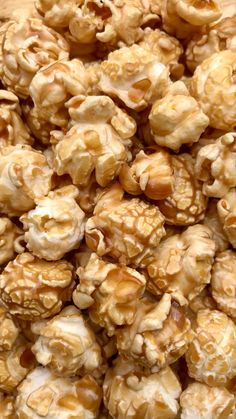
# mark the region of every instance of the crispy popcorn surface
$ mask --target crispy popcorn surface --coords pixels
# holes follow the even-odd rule
[[[19,328],[17,324],[14,321],[12,317],[5,308],[0,306],[0,351],[9,351],[12,349],[15,342],[19,334]]]
[[[25,240],[28,248],[34,255],[47,260],[56,260],[60,259],[68,252],[79,247],[79,245],[84,235],[85,219],[85,215],[76,202],[78,191],[74,185],[69,185],[50,192],[48,196],[37,200],[37,204],[36,208],[23,215],[20,219],[24,226],[25,232]]]
[[[103,388],[104,392],[104,403],[113,418],[122,419],[131,418],[129,419],[140,418],[171,419],[176,418],[179,408],[178,399],[181,392],[181,386],[176,376],[169,366],[156,373],[146,372],[132,362],[123,360],[118,358],[113,368],[109,369],[105,377]]]
[[[39,13],[43,16],[45,24],[56,28],[60,28],[67,27],[69,24],[70,20],[73,16],[76,11],[77,7],[83,3],[83,0],[67,0],[66,2],[63,0],[36,0],[36,7]]]
[[[46,159],[43,154],[27,145],[19,145],[0,148],[0,212],[8,215],[9,216],[18,216],[34,207],[34,203],[36,199],[47,195],[51,187],[51,183],[52,171],[47,164]]]
[[[222,224],[223,230],[229,241],[234,248],[236,248],[236,226],[235,222],[236,210],[236,188],[232,188],[221,200],[218,201],[217,205],[217,209],[220,220]]]
[[[2,47],[2,82],[7,88],[22,98],[27,98],[29,95],[29,86],[33,77],[40,68],[58,59],[67,59],[69,55],[69,47],[66,41],[60,34],[44,25],[40,19],[30,18],[25,19],[19,19],[19,21],[14,21],[8,26],[4,35]]]
[[[212,298],[212,296],[208,287],[205,287],[201,292],[200,294],[199,294],[189,302],[189,307],[193,313],[197,314],[199,310],[208,309],[213,310],[217,309],[216,301]]]
[[[217,199],[213,199],[208,202],[208,205],[203,222],[211,231],[213,236],[212,236],[216,246],[216,253],[217,251],[221,252],[225,250],[229,247],[229,243],[220,220],[217,209],[218,200]]]
[[[227,315],[217,310],[204,309],[206,310],[201,310],[197,313],[196,320],[193,324],[194,338],[190,344],[188,349],[185,355],[188,367],[188,374],[195,379],[211,386],[224,386],[227,382],[230,379],[236,375],[236,325]]]
[[[89,315],[93,322],[101,326],[106,328],[109,336],[112,336],[117,328],[124,325],[128,325],[132,324],[141,298],[145,290],[146,281],[145,277],[135,270],[122,265],[110,263],[98,258],[97,253],[93,253],[85,267],[79,267],[77,271],[80,281],[76,289],[73,293],[73,302],[81,309],[89,308]]]
[[[196,223],[203,219],[207,204],[207,199],[202,192],[202,184],[196,178],[194,172],[194,160],[189,154],[185,153],[171,157],[171,162],[174,172],[175,184],[173,193],[163,201],[159,201],[158,205],[162,213],[165,217],[166,224],[183,225],[183,226]]]
[[[213,235],[209,228],[200,224],[189,227],[181,234],[174,235],[162,241],[158,247],[155,259],[148,267],[148,273],[150,277],[148,284],[148,289],[155,295],[161,295],[165,292],[175,293],[188,299],[191,300],[200,293],[205,286],[210,283],[211,277],[211,270],[214,259],[215,249],[215,243],[213,239]]]
[[[15,414],[14,403],[14,396],[7,395],[5,396],[2,394],[0,394],[0,417],[3,419],[14,419],[16,418]]]
[[[21,253],[25,250],[21,243],[23,240],[23,231],[12,222],[9,218],[5,217],[0,217],[0,265],[2,265],[14,258],[15,253]]]
[[[80,379],[76,378],[64,378],[55,376],[47,368],[36,367],[25,379],[18,388],[18,394],[16,400],[16,406],[18,417],[26,419],[41,419],[42,417],[46,419],[68,419],[77,418],[96,419],[98,412],[102,396],[102,392],[100,387],[90,375],[86,375]]]
[[[0,276],[0,302],[7,308],[8,312],[22,319],[29,320],[36,320],[46,318],[52,316],[60,311],[64,302],[70,300],[74,284],[73,277],[73,266],[65,260],[56,261],[50,262],[38,259],[29,253],[24,253],[17,256],[15,260],[10,262],[5,268]]]
[[[119,184],[115,183],[110,189],[106,190],[100,198],[94,210],[94,215],[88,219],[85,229],[85,234],[87,245],[100,256],[109,255],[118,262],[137,267],[141,267],[146,265],[152,256],[161,239],[165,235],[164,222],[164,217],[156,206],[147,203],[139,199],[127,199],[123,198],[124,192]]]
[[[227,389],[218,387],[210,387],[205,384],[201,383],[194,382],[194,383],[189,384],[187,388],[183,391],[180,397],[181,415],[181,419],[219,419],[230,418],[230,413],[233,411],[235,403],[235,399],[234,395],[230,393]]]
[[[236,99],[236,82],[235,78],[236,62],[236,53],[230,50],[226,50],[212,55],[200,64],[195,71],[190,83],[190,88],[191,94],[195,97],[205,114],[209,117],[210,125],[214,128],[225,130],[233,130],[235,126],[236,112],[234,104]]]

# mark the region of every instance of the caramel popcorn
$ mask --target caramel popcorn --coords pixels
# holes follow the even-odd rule
[[[2,81],[5,86],[22,98],[27,98],[29,95],[29,86],[36,72],[42,67],[58,59],[67,59],[69,54],[69,46],[63,37],[55,31],[45,26],[40,19],[30,18],[13,21],[7,28],[4,37],[2,47]]]
[[[101,77],[99,86],[103,92],[121,100],[126,106],[132,109],[141,110],[153,103],[158,99],[163,96],[169,84],[168,69],[160,60],[157,56],[138,45],[133,45],[130,47],[124,47],[109,54],[107,59],[101,63]]]
[[[236,114],[235,106],[234,105],[236,97],[236,84],[234,75],[236,66],[236,53],[230,50],[226,50],[212,55],[201,63],[197,68],[191,80],[190,87],[191,94],[195,97],[205,114],[209,117],[210,125],[214,128],[225,130],[233,130],[235,126]]]
[[[88,219],[85,229],[85,234],[87,245],[100,256],[109,255],[117,261],[134,267],[141,266],[145,266],[153,255],[154,251],[165,233],[164,226],[164,218],[156,206],[147,203],[136,198],[130,199],[123,198],[124,192],[119,184],[117,183],[103,193],[94,209],[94,215]]]
[[[154,372],[158,371],[168,365],[174,362],[185,353],[192,338],[191,324],[186,316],[184,307],[180,306],[179,302],[173,300],[170,294],[164,294],[160,301],[144,298],[140,301],[133,324],[129,326],[119,329],[116,334],[117,338],[117,347],[120,354],[127,359],[133,360],[139,364],[150,368]]]
[[[222,224],[223,230],[226,236],[233,247],[236,248],[236,227],[235,223],[236,207],[236,188],[232,188],[221,200],[218,201],[217,208],[218,213],[220,220]]]
[[[136,156],[131,165],[125,164],[122,167],[119,176],[119,180],[125,191],[132,195],[139,195],[143,193],[149,198],[155,200],[165,199],[167,197],[173,192],[174,186],[174,179],[170,155],[164,150],[157,150],[150,154],[146,154],[142,149]]]
[[[235,319],[236,319],[236,251],[228,250],[218,254],[213,265],[211,285],[212,295],[216,302],[219,309]]]
[[[46,419],[62,419],[77,418],[96,419],[97,417],[100,404],[102,398],[101,389],[96,382],[90,375],[86,375],[82,378],[64,378],[55,376],[47,368],[37,367],[31,372],[19,386],[16,401],[16,408],[19,418],[30,419],[41,419],[42,417]]]
[[[215,244],[211,230],[207,227],[202,225],[195,225],[188,228],[181,234],[174,235],[161,242],[157,249],[155,259],[148,267],[148,273],[150,277],[148,284],[148,289],[155,295],[162,295],[165,291],[183,296],[187,299],[191,300],[202,291],[206,284],[210,283],[211,277],[211,270],[214,259],[215,249]]]
[[[113,418],[122,419],[131,418],[129,419],[139,418],[174,419],[178,412],[179,408],[178,399],[181,393],[181,386],[176,376],[169,366],[156,373],[148,373],[144,371],[134,363],[118,358],[114,367],[109,369],[106,375],[103,386],[104,396],[104,402],[106,406]]]
[[[78,248],[81,241],[84,235],[85,215],[76,202],[78,191],[74,185],[69,185],[50,192],[48,196],[37,200],[37,204],[36,208],[23,215],[20,219],[23,224],[26,231],[25,236],[27,247],[34,255],[47,260],[57,260],[62,258],[65,254],[73,249]]]
[[[236,133],[227,133],[219,138],[213,143],[202,147],[197,154],[195,166],[195,171],[197,178],[204,182],[203,185],[203,193],[209,197],[222,198],[229,190],[229,189],[236,186],[236,176],[234,172],[234,168],[236,164]]]
[[[48,166],[45,158],[42,153],[33,149],[27,145],[19,145],[6,147],[0,149],[0,212],[8,215],[9,216],[18,216],[34,207],[35,199],[45,196],[50,192],[52,171]]]
[[[181,414],[181,419],[220,419],[229,418],[232,411],[233,411],[235,403],[235,399],[234,395],[230,393],[227,389],[218,387],[210,387],[205,384],[195,382],[190,384],[182,393],[180,396],[180,404],[182,409]]]
[[[69,24],[71,19],[74,15],[78,6],[80,6],[83,2],[83,0],[67,0],[66,2],[63,0],[36,0],[36,7],[39,13],[43,16],[45,24],[52,27],[59,28],[66,28]]]
[[[5,308],[4,308],[0,306],[0,351],[10,351],[12,348],[19,334],[19,329],[12,317]]]
[[[96,178],[94,173],[90,178],[89,183],[85,186],[80,186],[78,189],[78,196],[76,200],[83,211],[87,214],[87,213],[91,214],[93,211],[96,204],[96,202],[97,198],[101,192],[101,188],[96,181]]]
[[[213,199],[209,201],[206,213],[203,222],[211,231],[213,236],[213,240],[215,241],[216,248],[216,252],[221,252],[225,250],[229,247],[229,242],[221,224],[219,216],[217,210],[217,205],[218,201],[217,199]]]
[[[164,200],[158,202],[159,208],[165,217],[167,224],[184,225],[188,225],[196,223],[203,219],[207,204],[207,199],[202,192],[202,184],[196,178],[194,172],[194,160],[189,154],[185,153],[171,157],[171,162],[174,172],[175,184],[173,193]]]
[[[213,299],[209,289],[209,287],[205,287],[200,293],[189,302],[189,307],[193,313],[197,314],[199,310],[208,309],[213,310],[217,309],[217,306],[215,300]]]
[[[57,128],[59,128],[44,119],[42,119],[40,109],[37,108],[33,106],[33,102],[30,100],[22,104],[22,109],[26,122],[27,125],[35,138],[40,141],[41,144],[45,145],[49,145],[50,143],[51,131],[52,131]]]
[[[23,234],[22,230],[15,225],[9,218],[5,217],[0,217],[0,266],[6,263],[10,260],[14,258],[15,253],[22,253],[24,250],[23,246],[20,244],[23,239]]]
[[[46,318],[52,316],[60,311],[64,302],[70,299],[74,284],[72,272],[73,267],[70,263],[64,260],[50,262],[38,259],[29,253],[24,253],[17,256],[15,260],[10,262],[5,268],[0,276],[0,302],[7,308],[8,312],[22,319],[29,320],[36,320]]]
[[[135,121],[131,118],[123,111],[107,96],[89,96],[91,97],[78,96],[69,101],[68,105],[70,114],[75,122],[71,129],[64,136],[59,133],[58,142],[54,147],[55,159],[54,165],[57,175],[69,174],[74,184],[78,186],[87,186],[94,171],[97,183],[101,186],[105,187],[117,176],[120,170],[121,166],[129,157],[127,147],[130,143],[130,138],[134,135],[136,128]],[[57,140],[57,131],[54,134],[55,143]]]
[[[99,259],[95,252],[93,253],[85,267],[79,267],[77,271],[80,281],[76,289],[73,293],[73,302],[81,309],[89,308],[89,315],[93,322],[101,326],[106,328],[109,335],[113,335],[117,327],[132,324],[141,298],[145,290],[146,281],[144,276],[135,270],[122,265],[113,264]]]
[[[14,419],[16,418],[15,414],[14,403],[14,397],[9,395],[4,396],[3,394],[0,394],[0,417],[3,419]]]
[[[227,382],[230,379],[236,375],[236,326],[232,320],[225,314],[217,310],[212,310],[206,309],[204,310],[200,310],[197,314],[195,323],[193,324],[194,338],[190,344],[185,356],[187,361],[189,375],[195,379],[211,386],[224,386]]]

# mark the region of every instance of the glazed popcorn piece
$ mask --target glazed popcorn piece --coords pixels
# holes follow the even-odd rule
[[[67,0],[66,2],[63,0],[37,0],[35,5],[39,13],[43,16],[45,24],[50,27],[60,28],[64,28],[68,26],[71,19],[75,13],[78,6],[80,6],[83,2],[83,0]]]
[[[42,67],[58,59],[67,59],[69,55],[69,47],[65,39],[55,31],[45,26],[40,19],[30,18],[25,19],[19,19],[19,21],[12,21],[7,28],[3,39],[2,50],[2,81],[5,86],[22,98],[27,98],[29,95],[29,86],[36,72]]]
[[[225,250],[229,247],[229,242],[225,233],[218,214],[217,207],[218,201],[217,199],[213,199],[208,202],[207,210],[203,221],[203,222],[211,231],[213,236],[213,240],[215,241],[216,248],[216,252],[221,252]]]
[[[76,202],[78,191],[76,187],[72,185],[68,185],[56,190],[49,192],[48,196],[37,200],[37,204],[36,208],[25,214],[20,218],[25,230],[25,240],[28,248],[34,255],[47,260],[56,260],[60,259],[68,252],[79,247],[79,245],[84,235],[85,215]]]
[[[172,298],[170,294],[164,294],[160,301],[144,298],[140,301],[133,324],[129,326],[119,329],[116,334],[117,338],[117,347],[120,354],[127,359],[132,360],[145,367],[151,368],[152,372],[156,372],[168,365],[173,363],[185,353],[193,337],[191,329],[191,324],[185,313],[185,308]]]
[[[16,95],[11,92],[4,90],[0,90],[0,147],[4,147],[19,144],[31,144],[32,142],[29,131],[26,126],[23,122],[21,118],[20,113],[19,100]]]
[[[2,392],[0,395],[0,417],[3,419],[15,419],[14,398],[15,397],[8,395],[4,396],[4,395]]]
[[[169,366],[156,373],[146,372],[139,367],[135,363],[118,358],[115,363],[114,367],[109,369],[105,377],[103,388],[105,405],[113,418],[122,419],[130,418],[131,419],[138,418],[175,419],[179,409],[178,399],[181,393],[181,386],[176,376]]]
[[[14,343],[13,347],[8,351],[0,351],[0,369],[1,373],[0,378],[0,390],[10,394],[16,388],[34,366],[35,362],[35,358],[30,349],[30,345],[24,338],[20,336]],[[0,404],[1,407],[1,401]]]
[[[96,419],[98,412],[102,396],[101,388],[89,374],[80,379],[76,378],[61,378],[54,375],[46,368],[38,367],[33,370],[18,387],[18,392],[16,400],[16,409],[18,416],[27,419],[41,419],[42,417],[46,419],[64,419],[77,418]]]
[[[211,270],[214,259],[215,249],[215,244],[212,233],[208,227],[199,224],[189,227],[181,234],[174,235],[166,239],[162,240],[157,249],[155,259],[148,267],[148,273],[150,277],[148,284],[148,289],[155,295],[162,295],[164,291],[184,296],[186,299],[191,300],[200,293],[205,286],[210,283],[211,277]]]
[[[138,153],[130,166],[125,163],[122,167],[119,176],[120,183],[126,192],[132,195],[139,195],[143,193],[149,198],[155,200],[165,199],[167,197],[173,192],[174,186],[174,179],[170,155],[164,150],[154,150],[147,155],[143,150]]]
[[[225,314],[217,310],[212,310],[206,309],[204,310],[200,310],[197,314],[195,323],[193,323],[194,338],[190,344],[188,349],[185,355],[188,367],[188,374],[195,379],[211,386],[224,386],[229,379],[233,378],[236,374],[236,326],[232,320]]]
[[[205,287],[201,292],[200,294],[199,294],[195,297],[189,302],[189,307],[193,313],[197,314],[199,310],[208,309],[213,310],[217,309],[216,301],[212,298],[212,296],[208,287]]]
[[[81,375],[91,373],[100,366],[102,362],[100,345],[96,342],[96,336],[84,319],[80,311],[72,305],[65,308],[57,315],[50,320],[36,322],[32,324],[32,331],[39,336],[32,348],[38,362],[44,366],[49,367],[55,374],[64,376]]]
[[[93,322],[101,326],[106,328],[109,336],[113,335],[117,327],[125,325],[129,325],[133,323],[135,315],[139,305],[139,301],[145,290],[146,281],[144,276],[135,270],[122,265],[115,264],[104,261],[97,256],[94,252],[85,267],[79,267],[77,271],[80,281],[76,289],[73,293],[73,300],[76,306],[82,309],[89,308],[89,315]]]
[[[213,266],[212,274],[211,287],[212,295],[216,302],[219,309],[228,315],[236,319],[236,252],[231,250],[227,250],[217,255],[215,262]]]
[[[195,71],[190,83],[190,92],[195,97],[205,114],[209,117],[210,125],[214,128],[225,130],[231,130],[235,128],[236,112],[234,104],[236,97],[236,84],[234,76],[236,65],[236,53],[230,50],[226,50],[212,55],[200,64]]]
[[[15,322],[12,317],[7,311],[5,308],[0,306],[0,351],[10,351],[12,348],[19,334],[19,328],[17,324]]]
[[[76,199],[77,202],[83,211],[87,214],[91,214],[93,211],[96,204],[97,197],[98,197],[101,192],[101,188],[96,181],[96,178],[94,173],[90,178],[89,183],[85,186],[80,186],[78,189],[78,196]]]
[[[233,411],[235,403],[235,399],[234,395],[229,392],[226,388],[214,387],[210,387],[205,384],[195,382],[188,385],[188,387],[184,390],[180,396],[181,415],[181,419],[219,419],[230,418],[230,413]]]
[[[222,224],[223,230],[226,236],[233,247],[236,248],[236,226],[235,222],[236,208],[236,188],[232,188],[221,200],[218,201],[217,208],[219,218]]]
[[[129,108],[137,110],[142,110],[164,95],[166,90],[170,83],[168,73],[168,69],[160,60],[157,56],[138,45],[133,45],[130,47],[124,47],[109,54],[108,59],[101,62],[101,77],[99,86],[103,92],[121,100]]]
[[[64,302],[70,300],[71,295],[74,284],[73,277],[73,268],[71,264],[64,260],[50,262],[38,259],[29,253],[24,253],[17,256],[15,260],[10,262],[5,268],[0,276],[0,302],[7,308],[8,312],[22,319],[33,321],[50,317],[61,311]]]
[[[202,192],[202,184],[196,179],[194,171],[194,159],[189,154],[185,153],[174,156],[171,156],[171,164],[174,171],[175,184],[173,193],[170,196],[163,200],[158,202],[158,206],[165,217],[167,224],[182,225],[184,226],[196,223],[203,219],[207,204],[207,199]]]
[[[10,260],[14,258],[15,253],[21,253],[25,250],[21,244],[23,240],[23,231],[14,224],[9,218],[5,217],[0,217],[0,266],[6,263]]]
[[[197,154],[195,166],[195,172],[198,179],[204,182],[203,185],[203,193],[210,197],[222,198],[229,190],[229,189],[236,186],[236,177],[234,169],[236,165],[236,133],[227,133],[216,140],[213,144],[209,144],[201,148]]]
[[[96,180],[99,185],[105,187],[117,176],[123,163],[129,158],[128,147],[131,143],[130,139],[134,134],[136,130],[136,126],[135,121],[119,108],[115,104],[108,96],[76,96],[68,102],[69,112],[74,122],[72,128],[64,135],[60,132],[54,131],[52,142],[57,143],[54,147],[55,159],[54,164],[55,170],[58,175],[69,174],[74,184],[78,186],[87,186],[94,171]]]
[[[137,198],[129,199],[124,198],[124,192],[119,184],[117,183],[103,192],[94,210],[94,215],[88,219],[85,229],[85,236],[87,245],[100,256],[107,255],[111,256],[115,261],[136,267],[138,266],[142,267],[146,265],[152,256],[161,239],[165,235],[164,222],[164,218],[156,206],[147,203]]]
[[[6,147],[0,149],[0,212],[8,215],[9,216],[18,216],[34,207],[36,199],[40,198],[48,194],[51,188],[51,183],[52,171],[47,164],[46,159],[42,153],[33,149],[27,145],[19,145]]]
[[[24,102],[22,105],[22,109],[25,120],[27,125],[34,137],[38,140],[44,145],[49,145],[50,143],[51,131],[57,128],[59,128],[55,125],[54,125],[42,118],[41,110],[40,109],[33,106],[33,102],[31,100]]]

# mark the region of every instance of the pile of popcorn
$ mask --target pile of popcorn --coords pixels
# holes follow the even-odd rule
[[[0,26],[0,360],[0,419],[6,419],[236,419],[236,1],[229,0],[37,0],[35,6],[14,14]]]

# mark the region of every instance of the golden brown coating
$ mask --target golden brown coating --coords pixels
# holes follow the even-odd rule
[[[102,193],[94,210],[94,215],[88,219],[85,229],[85,234],[87,245],[100,256],[107,254],[118,262],[135,267],[139,266],[142,267],[148,263],[161,239],[165,235],[164,222],[164,218],[156,206],[147,203],[137,198],[129,199],[124,198],[124,192],[119,184],[117,183]]]
[[[46,159],[42,153],[33,149],[27,145],[19,145],[6,147],[0,149],[0,212],[8,215],[9,216],[18,216],[34,207],[36,199],[47,195],[51,188],[51,183],[52,171],[47,164]]]
[[[15,321],[14,322],[13,318],[4,307],[0,306],[0,351],[10,351],[12,348],[19,334],[19,328]]]
[[[168,68],[161,62],[157,56],[138,45],[135,44],[130,47],[124,47],[109,54],[108,59],[101,62],[101,78],[99,84],[100,89],[107,94],[113,97],[118,98],[129,108],[137,110],[142,110],[164,95],[167,88],[170,82],[168,75]]]
[[[202,147],[199,151],[196,158],[195,169],[196,177],[203,182],[203,193],[209,197],[222,198],[229,190],[229,189],[236,186],[236,177],[234,169],[236,165],[236,133],[228,133],[218,138],[214,143]]]
[[[36,256],[48,260],[56,260],[60,259],[68,252],[79,247],[84,235],[85,217],[84,213],[76,202],[78,191],[76,187],[72,185],[68,185],[50,192],[47,197],[37,200],[37,207],[19,218],[26,232],[24,237],[27,244],[27,248]]]
[[[98,384],[90,375],[86,375],[82,378],[64,378],[55,376],[47,368],[37,367],[31,372],[19,386],[15,405],[19,418],[30,419],[41,419],[42,417],[46,419],[68,419],[72,418],[97,419],[98,412],[102,397],[102,391]]]
[[[205,287],[201,292],[200,294],[199,294],[189,302],[189,307],[193,313],[197,314],[199,310],[208,309],[213,310],[217,309],[217,305],[215,301],[212,297],[209,287]]]
[[[139,305],[139,301],[145,290],[146,281],[144,276],[135,270],[122,265],[115,264],[104,261],[97,256],[94,252],[85,267],[79,267],[77,271],[80,281],[76,289],[73,293],[73,300],[75,305],[81,309],[89,308],[89,315],[93,322],[101,326],[106,328],[109,336],[112,336],[117,328],[124,325],[129,325],[133,323],[136,311]]]
[[[203,219],[207,204],[207,199],[202,192],[202,184],[196,179],[194,171],[194,159],[189,154],[185,153],[170,157],[174,173],[175,181],[174,190],[172,194],[164,200],[158,202],[158,206],[165,217],[167,224],[182,225],[188,225],[196,223]]]
[[[139,419],[143,418],[162,419],[174,419],[179,409],[178,399],[181,392],[181,386],[176,376],[169,366],[156,373],[146,372],[132,362],[123,360],[117,357],[114,367],[109,369],[106,375],[103,386],[104,398],[104,403],[112,417],[118,419]]]
[[[21,243],[23,240],[23,231],[12,222],[9,218],[5,217],[0,217],[0,266],[6,263],[10,260],[14,258],[15,253],[21,253],[25,250]]]
[[[205,225],[210,229],[213,235],[213,239],[215,242],[216,248],[216,252],[221,252],[227,249],[230,245],[227,237],[223,229],[223,227],[220,220],[217,209],[217,205],[219,201],[216,199],[211,199],[213,200],[209,200],[203,223]]]
[[[75,13],[78,6],[80,6],[83,2],[83,0],[67,0],[66,2],[63,0],[37,0],[35,5],[39,13],[43,16],[45,24],[50,27],[60,28],[64,28],[68,26],[71,19]]]
[[[210,283],[211,277],[211,270],[214,259],[215,251],[215,244],[211,230],[205,226],[198,224],[189,227],[181,234],[174,235],[166,239],[162,240],[157,249],[155,259],[148,267],[148,272],[150,279],[148,283],[148,289],[155,295],[162,295],[165,291],[182,296],[189,300],[191,300],[200,293],[205,286]]]
[[[41,116],[40,109],[37,108],[33,106],[33,103],[31,99],[27,100],[29,101],[24,101],[22,104],[22,109],[25,120],[27,125],[34,137],[38,140],[44,145],[49,145],[50,143],[50,135],[51,131],[57,128],[56,126],[44,120]]]
[[[125,191],[132,195],[139,195],[143,193],[149,198],[155,200],[165,199],[167,197],[173,192],[174,186],[174,181],[173,170],[171,166],[171,159],[169,153],[166,151],[161,149],[156,151],[153,148],[153,153],[151,149],[147,154],[143,150],[138,153],[130,166],[126,163],[124,163],[119,174],[119,181]]]
[[[135,134],[136,128],[136,124],[134,120],[123,111],[107,96],[76,96],[68,102],[69,112],[74,122],[72,128],[63,136],[62,132],[54,132],[53,142],[58,142],[54,147],[55,159],[54,164],[55,170],[58,175],[69,174],[74,184],[78,186],[87,186],[94,171],[97,183],[101,186],[105,187],[117,176],[122,165],[129,157],[127,146],[131,143],[130,138]]]
[[[181,419],[225,419],[230,417],[230,415],[234,408],[235,403],[235,399],[234,395],[229,392],[226,388],[214,387],[210,387],[205,384],[195,382],[190,384],[189,384],[187,388],[183,391],[180,397],[181,415]]]
[[[22,319],[29,320],[37,320],[47,318],[59,312],[62,307],[64,302],[70,299],[74,284],[73,277],[73,268],[71,264],[64,260],[50,262],[38,259],[29,253],[24,253],[17,256],[15,260],[10,262],[5,268],[0,276],[0,300],[10,313]]]
[[[58,59],[67,59],[69,54],[69,47],[66,41],[60,34],[44,25],[40,19],[30,18],[14,21],[8,26],[4,35],[2,49],[2,81],[5,86],[22,98],[27,98],[29,95],[29,86],[33,77],[40,68]]]
[[[212,386],[225,386],[228,380],[232,378],[236,375],[236,326],[232,320],[225,314],[217,310],[204,309],[199,311],[193,324],[194,338],[190,344],[188,349],[185,355],[188,367],[188,372],[190,376],[199,381]]]
[[[236,319],[236,251],[228,250],[218,254],[216,258],[213,266],[211,284],[211,289],[212,295],[216,302],[219,309],[228,315]]]
[[[85,186],[80,186],[78,189],[78,196],[76,200],[79,205],[83,211],[87,214],[91,214],[93,211],[96,204],[97,197],[98,197],[101,192],[101,188],[96,181],[95,174],[93,174],[90,178],[89,183]]]
[[[236,66],[236,53],[230,50],[226,50],[212,55],[200,64],[195,71],[190,84],[190,92],[195,97],[205,114],[209,117],[210,125],[214,128],[225,130],[233,130],[235,126],[236,114],[236,110],[234,105],[236,98],[236,82],[234,77]]]
[[[219,218],[222,224],[223,230],[226,236],[233,247],[236,248],[236,225],[235,221],[236,213],[236,188],[232,188],[221,200],[218,201],[217,208]]]
[[[63,309],[60,313],[49,320],[40,321],[32,324],[32,330],[38,337],[31,350],[35,355],[38,362],[44,366],[46,366],[57,375],[63,376],[82,375],[91,373],[102,364],[101,349],[92,330],[87,323],[78,309],[71,305]]]
[[[14,406],[14,396],[6,395],[2,394],[0,394],[0,415],[1,419],[16,419],[16,414]]]
[[[117,347],[120,354],[127,359],[132,360],[145,367],[150,368],[154,372],[158,371],[168,365],[173,363],[185,353],[193,337],[191,329],[191,324],[185,313],[185,308],[172,298],[170,294],[164,294],[160,301],[144,298],[140,300],[134,321],[132,325],[121,328],[116,332],[117,340]]]

